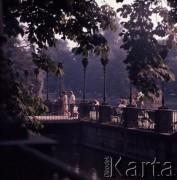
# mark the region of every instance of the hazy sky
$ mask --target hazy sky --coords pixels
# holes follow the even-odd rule
[[[131,3],[134,1],[132,0],[124,0],[124,2],[122,3],[116,3],[116,0],[96,0],[99,5],[106,3],[105,2],[111,6],[112,8],[113,6],[116,11],[118,7],[119,8],[122,4],[126,4]]]
[[[123,3],[117,3],[116,0],[97,0],[95,1],[99,4],[98,5],[102,6],[101,5],[106,3],[112,7],[113,7],[115,11],[123,5],[121,4],[130,4],[134,2],[134,0],[124,0]],[[157,20],[159,22],[161,22],[162,18],[158,15],[152,15],[151,17],[152,19],[152,21],[156,27],[157,24]],[[166,0],[162,1],[162,6],[168,8],[166,9],[170,9],[170,7],[168,7],[166,1],[164,1]]]

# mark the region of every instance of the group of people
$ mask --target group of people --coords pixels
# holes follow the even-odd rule
[[[132,101],[132,105],[135,107],[140,108],[144,108],[145,107],[144,100],[144,94],[140,91],[141,92],[136,92],[133,96]],[[127,107],[128,103],[129,102],[125,99],[121,99],[118,105],[119,108],[123,108]]]
[[[75,113],[76,98],[73,92],[74,91],[70,91],[68,94],[65,90],[64,92],[63,90],[61,99],[62,101],[62,115],[67,116],[67,115],[69,116],[70,114],[70,117],[74,117],[76,112]],[[144,94],[141,92],[137,92],[133,95],[132,104],[132,105],[138,108],[143,108],[144,106]],[[127,107],[128,103],[129,102],[125,99],[121,99],[118,105],[118,108],[123,108]],[[94,105],[97,109],[98,108],[100,103],[98,103],[100,102],[96,100],[94,101]]]
[[[74,115],[74,109],[76,102],[76,98],[73,92],[74,91],[70,91],[69,93],[69,97],[68,99],[68,95],[66,91],[63,91],[62,94],[62,113],[65,117],[67,115],[69,116],[70,114],[70,117],[74,117],[75,113]]]

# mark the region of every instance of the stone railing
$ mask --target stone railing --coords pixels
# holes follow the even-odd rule
[[[154,132],[161,133],[172,133],[177,132],[177,110],[167,109],[150,110],[146,109],[140,109],[133,107],[129,107],[123,108],[113,107],[109,105],[105,104],[99,106],[95,106],[94,103],[82,102],[78,104],[77,103],[78,110],[78,114],[79,115],[72,119],[89,120],[95,120],[95,122],[102,123],[107,123],[116,125],[120,125],[126,128],[136,128],[149,130],[153,130]],[[49,109],[49,113],[47,114],[47,118],[54,120],[65,119],[69,118],[69,116],[65,117],[61,114],[62,105],[57,103],[52,103],[48,104]]]
[[[85,103],[85,106],[81,108],[83,108],[81,113],[80,120],[94,120],[99,123],[110,123],[116,125],[120,125],[126,128],[137,128],[141,129],[150,130],[159,133],[172,133],[177,132],[177,110],[167,109],[150,110],[146,109],[139,109],[134,107],[130,107],[122,108],[112,107],[109,105],[94,106],[89,104],[89,105]],[[83,113],[86,112],[86,115]]]
[[[164,133],[172,133],[177,132],[177,112],[176,110],[166,109],[160,109],[155,111],[155,129],[153,129],[157,132]]]

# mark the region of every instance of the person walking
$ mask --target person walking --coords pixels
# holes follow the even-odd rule
[[[63,95],[62,100],[63,106],[62,107],[64,117],[65,116],[69,114],[68,101],[68,97],[66,91],[63,91],[62,94]]]
[[[74,117],[74,108],[76,100],[75,96],[73,92],[74,91],[70,91],[69,105],[71,115],[70,116],[70,117]]]

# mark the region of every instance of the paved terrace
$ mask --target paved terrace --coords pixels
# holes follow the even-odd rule
[[[77,117],[72,117],[66,116],[52,115],[44,115],[42,116],[35,116],[38,120],[43,121],[48,121],[52,120],[50,121],[57,120],[59,121],[60,120],[76,120],[79,118]]]

